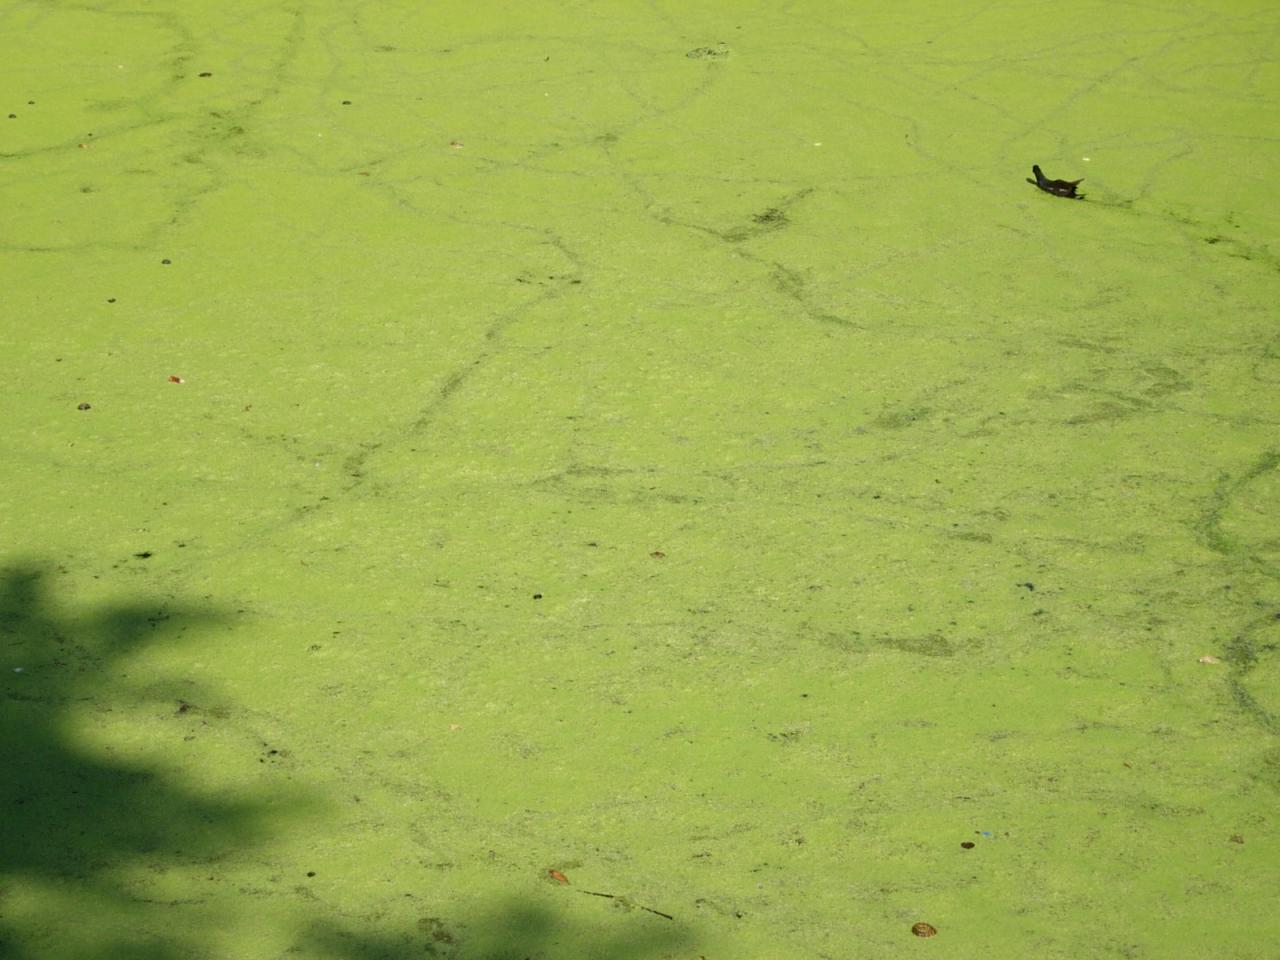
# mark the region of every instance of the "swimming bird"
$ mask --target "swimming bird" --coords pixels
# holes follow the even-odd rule
[[[1033,165],[1032,170],[1036,179],[1027,178],[1027,182],[1032,184],[1042,190],[1057,196],[1073,199],[1084,199],[1083,195],[1077,194],[1076,189],[1084,178],[1072,181],[1062,180],[1053,180],[1046,178],[1038,165]]]

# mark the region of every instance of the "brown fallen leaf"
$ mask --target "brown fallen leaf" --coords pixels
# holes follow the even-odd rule
[[[568,885],[570,880],[560,871],[553,869],[548,869],[548,876],[552,879],[561,884]]]
[[[1198,662],[1204,664],[1218,664],[1222,662],[1220,658],[1210,655],[1205,655],[1198,658]]]

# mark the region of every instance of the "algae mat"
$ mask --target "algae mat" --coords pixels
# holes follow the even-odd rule
[[[1280,352],[1275,165],[1280,15],[1271,4],[982,4],[303,4],[234,2],[179,5],[7,3],[0,12],[3,340],[1,951],[10,958],[553,958],[1274,957],[1280,743]],[[1085,201],[1065,201],[1027,185],[1031,164],[1081,184]]]

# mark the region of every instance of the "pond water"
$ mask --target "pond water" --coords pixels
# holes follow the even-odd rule
[[[657,958],[897,957],[936,946],[952,958],[1269,956],[1280,770],[1280,506],[1275,155],[1277,10],[1247,1],[1223,14],[1183,5],[1044,5],[832,4],[276,4],[13,4],[0,11],[3,439],[0,467],[0,805],[0,951],[13,958]],[[1079,185],[1080,202],[1028,186],[1033,167]]]

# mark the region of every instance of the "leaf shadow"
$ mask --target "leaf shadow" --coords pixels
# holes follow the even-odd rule
[[[634,911],[610,910],[592,924],[573,919],[529,898],[512,897],[453,920],[424,916],[418,921],[417,929],[398,934],[372,933],[332,923],[317,924],[304,931],[299,940],[298,954],[320,960],[404,960],[426,957],[442,960],[639,960],[664,960],[689,957],[693,937],[684,923],[647,917]]]
[[[190,879],[219,872],[219,863],[242,858],[282,829],[298,829],[298,812],[318,806],[304,786],[256,786],[231,792],[199,788],[156,758],[169,752],[135,748],[139,729],[177,738],[186,724],[200,730],[202,711],[182,698],[205,698],[190,680],[157,678],[146,669],[132,679],[130,658],[150,644],[176,642],[184,632],[230,621],[216,607],[138,600],[75,612],[55,596],[56,571],[29,561],[0,568],[0,957],[11,960],[187,960],[224,957],[225,936],[261,909],[253,889],[203,899],[208,890]],[[600,911],[560,910],[531,896],[480,904],[458,916],[421,916],[410,926],[398,929],[379,917],[345,917],[341,905],[305,906],[267,921],[292,956],[331,960],[553,960],[654,960],[689,956],[687,926],[620,897],[598,893]],[[85,734],[86,727],[122,725],[125,739]]]
[[[58,957],[122,957],[170,960],[202,955],[198,931],[159,938],[130,930],[126,919],[152,900],[130,878],[137,871],[161,873],[174,865],[216,860],[230,849],[253,843],[269,829],[267,806],[261,799],[215,796],[191,788],[141,755],[83,736],[86,719],[105,726],[139,706],[155,706],[157,687],[140,688],[125,676],[127,658],[146,644],[169,640],[187,628],[223,620],[218,610],[143,602],[108,605],[80,615],[60,608],[49,585],[54,571],[36,562],[21,562],[0,570],[0,753],[5,768],[0,780],[0,955],[17,960]],[[120,929],[81,929],[87,916],[121,918]],[[178,704],[175,696],[165,708],[171,713]]]

